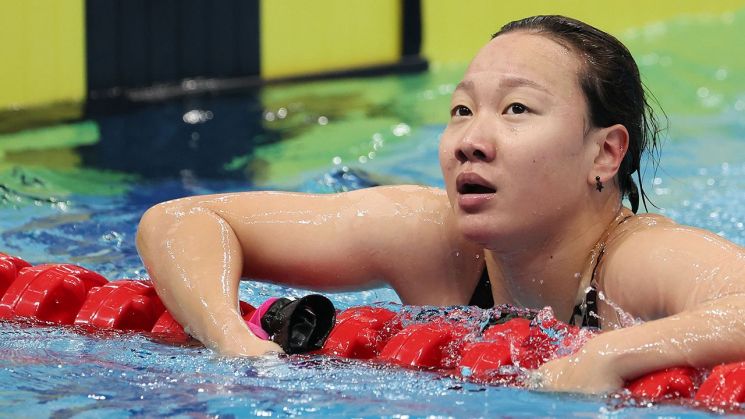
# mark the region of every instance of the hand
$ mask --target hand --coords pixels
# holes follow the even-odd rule
[[[259,356],[266,355],[272,353],[280,354],[284,353],[283,349],[279,345],[272,341],[259,339],[257,338],[255,343],[252,344],[248,350],[242,351],[236,355],[249,356]]]
[[[246,341],[239,342],[235,340],[228,343],[224,343],[214,349],[222,356],[232,357],[245,356],[260,356],[272,353],[282,354],[284,352],[280,346],[272,341],[260,339],[254,336],[252,336]]]
[[[204,344],[217,352],[222,356],[230,357],[249,356],[260,356],[272,353],[284,353],[281,347],[272,341],[262,339],[253,334],[242,318],[238,317],[236,321],[227,320],[225,326],[220,331],[214,339],[203,341]]]
[[[605,394],[621,388],[624,384],[624,380],[617,372],[611,356],[595,351],[587,346],[578,353],[549,361],[538,369],[538,381],[537,388],[548,391],[573,392],[591,394]]]

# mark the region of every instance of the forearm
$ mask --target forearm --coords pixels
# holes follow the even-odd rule
[[[583,350],[582,356],[598,357],[602,363],[609,363],[622,380],[630,380],[647,373],[676,366],[709,367],[716,364],[745,360],[745,296],[738,295],[716,299],[685,312],[624,329],[604,333],[591,340]]]
[[[211,211],[201,208],[182,209],[175,205],[162,205],[149,211],[141,222],[137,240],[138,249],[158,293],[169,311],[185,328],[188,333],[209,347],[231,355],[245,354],[250,355],[259,353],[255,350],[263,343],[250,332],[240,316],[238,308],[238,289],[242,267],[241,247],[232,229],[223,219]]]
[[[602,333],[587,342],[578,353],[550,361],[541,367],[538,385],[543,389],[592,393],[600,393],[616,390],[635,378],[670,367],[686,366],[701,367],[710,367],[717,364],[745,360],[745,305],[745,296],[732,296],[716,299],[685,312],[623,329]]]

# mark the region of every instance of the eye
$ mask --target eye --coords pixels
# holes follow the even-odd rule
[[[528,111],[528,108],[524,105],[520,103],[512,103],[506,108],[505,113],[510,114],[522,114]]]
[[[472,114],[471,110],[467,107],[462,105],[457,105],[451,109],[451,117],[458,117],[471,116]]]

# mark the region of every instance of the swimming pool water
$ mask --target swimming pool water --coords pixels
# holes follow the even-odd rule
[[[0,163],[3,202],[0,212],[0,251],[20,256],[31,262],[71,262],[98,271],[108,278],[142,278],[146,276],[133,244],[136,226],[141,213],[156,202],[188,195],[269,188],[324,193],[382,184],[413,182],[441,187],[436,146],[446,120],[448,97],[463,70],[463,65],[435,68],[428,74],[271,87],[242,97],[193,99],[139,108],[123,114],[97,116],[94,121],[102,140],[96,144],[7,153]],[[220,359],[201,347],[176,347],[134,334],[83,335],[67,328],[30,326],[16,322],[0,322],[0,415],[38,417],[210,416],[429,417],[706,416],[709,412],[669,405],[641,409],[619,404],[616,399],[537,393],[518,389],[476,385],[430,373],[354,361],[304,356],[252,359]],[[627,37],[649,84],[670,114],[671,131],[662,151],[660,170],[647,169],[645,187],[660,211],[678,221],[711,230],[745,246],[745,92],[740,63],[719,55],[692,58],[672,39],[693,26],[705,33],[720,31],[721,22],[667,22],[666,36],[643,30]],[[390,289],[330,295],[337,307],[399,301]],[[302,295],[306,292],[268,284],[242,284],[241,298],[255,304],[275,295]],[[173,147],[185,153],[181,159],[162,154]],[[199,158],[211,154],[209,165]]]

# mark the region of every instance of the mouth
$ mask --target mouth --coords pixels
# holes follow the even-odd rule
[[[487,194],[491,194],[496,193],[496,188],[483,178],[475,173],[471,172],[463,172],[456,179],[456,184],[457,192],[462,195]]]

